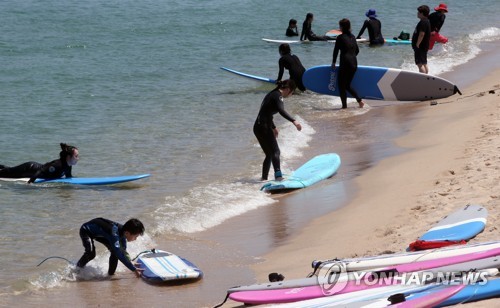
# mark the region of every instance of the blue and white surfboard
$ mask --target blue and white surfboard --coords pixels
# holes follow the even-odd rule
[[[182,280],[196,280],[202,278],[203,272],[191,262],[172,253],[156,249],[155,249],[150,252],[143,254],[138,258],[137,262],[140,268],[143,269],[142,276],[145,279],[151,282],[162,282]]]
[[[449,81],[442,78],[426,74],[398,69],[368,66],[358,66],[357,70],[351,85],[357,92],[360,97],[364,99],[395,101],[419,101],[444,98],[460,92],[456,86]],[[334,72],[329,64],[322,66],[317,66],[307,69],[303,76],[303,82],[306,88],[317,93],[335,96],[339,96],[338,81],[337,75],[338,67]]]
[[[234,74],[251,79],[275,84],[276,82],[276,80],[264,77],[262,77],[245,73],[241,72],[225,67],[220,67],[221,69]]]

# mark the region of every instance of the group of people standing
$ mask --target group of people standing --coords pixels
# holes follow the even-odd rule
[[[283,176],[280,166],[280,150],[277,142],[278,130],[273,121],[273,116],[278,113],[293,124],[299,131],[303,128],[294,118],[285,111],[283,99],[292,95],[297,87],[301,92],[306,90],[302,82],[302,76],[306,70],[298,57],[291,53],[290,45],[285,43],[279,46],[280,57],[279,62],[279,71],[277,81],[277,87],[267,94],[262,103],[253,128],[254,133],[265,155],[263,163],[261,180],[266,181],[272,164],[274,171],[275,180],[282,180]],[[366,19],[356,38],[352,33],[350,20],[346,18],[339,20],[340,34],[333,38],[325,36],[317,36],[312,30],[312,23],[315,16],[311,13],[307,13],[299,40],[321,41],[335,39],[331,67],[334,72],[337,68],[337,59],[339,56],[339,64],[337,72],[338,87],[343,109],[347,107],[347,91],[355,98],[360,108],[364,108],[364,102],[357,92],[351,85],[352,81],[357,70],[357,56],[359,52],[357,41],[366,30],[368,30],[370,46],[379,46],[384,44],[385,40],[382,34],[382,26],[375,9],[370,9],[365,13]],[[435,41],[444,41],[439,36],[439,32],[444,22],[448,10],[446,4],[442,3],[435,8],[435,12],[429,15],[430,8],[425,5],[419,6],[417,15],[420,20],[415,29],[412,38],[412,44],[416,64],[422,73],[428,73],[427,60],[427,51],[431,48]],[[299,36],[296,19],[291,19],[285,36]],[[282,81],[284,69],[289,70],[290,79]]]

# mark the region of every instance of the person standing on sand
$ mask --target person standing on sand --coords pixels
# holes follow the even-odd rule
[[[365,30],[368,29],[370,46],[382,46],[385,42],[381,32],[381,27],[382,29],[381,22],[377,18],[376,9],[369,9],[365,14],[368,18],[364,23],[356,39],[360,39]]]
[[[280,150],[277,142],[278,130],[273,121],[273,115],[278,113],[286,119],[294,124],[298,132],[302,129],[301,124],[297,121],[285,111],[283,99],[292,95],[296,87],[294,80],[287,79],[278,83],[278,86],[266,95],[262,103],[256,120],[254,124],[253,131],[261,147],[265,154],[265,157],[262,168],[262,175],[261,180],[265,182],[268,178],[268,174],[272,163],[274,170],[275,180],[282,180],[283,178],[280,166]]]
[[[420,20],[415,29],[413,33],[412,40],[412,47],[414,51],[415,63],[421,73],[428,74],[429,70],[427,64],[427,55],[429,47],[431,28],[430,23],[428,18],[430,9],[427,5],[422,5],[417,8],[417,16]]]
[[[429,15],[429,19],[431,27],[431,33],[429,46],[429,50],[432,50],[435,42],[438,42],[444,44],[448,42],[448,38],[444,36],[439,33],[444,23],[446,18],[446,14],[448,11],[447,5],[445,3],[441,3],[433,9],[436,11]]]
[[[351,85],[352,81],[357,70],[357,55],[359,52],[359,48],[357,44],[356,39],[351,32],[351,24],[349,20],[345,18],[339,21],[339,25],[342,32],[337,38],[333,52],[333,57],[331,66],[332,70],[336,70],[336,60],[340,51],[340,62],[337,74],[338,78],[339,91],[343,109],[347,108],[347,90],[354,97],[358,103],[360,108],[363,108],[364,103],[355,90]]]
[[[285,43],[279,46],[280,59],[279,60],[279,71],[277,79],[277,82],[281,81],[284,73],[284,69],[288,69],[290,77],[295,83],[300,91],[305,91],[306,89],[302,82],[302,77],[305,71],[305,69],[300,60],[297,56],[291,53],[291,49],[289,44]]]

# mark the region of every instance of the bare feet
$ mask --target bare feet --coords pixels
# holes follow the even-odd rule
[[[358,102],[359,106],[359,108],[363,108],[365,104],[363,103],[365,102],[362,101]]]

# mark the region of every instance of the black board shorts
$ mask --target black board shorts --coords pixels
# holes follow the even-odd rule
[[[417,48],[415,49],[414,50],[415,64],[418,65],[426,65],[427,63],[427,51],[424,51],[420,49]]]

